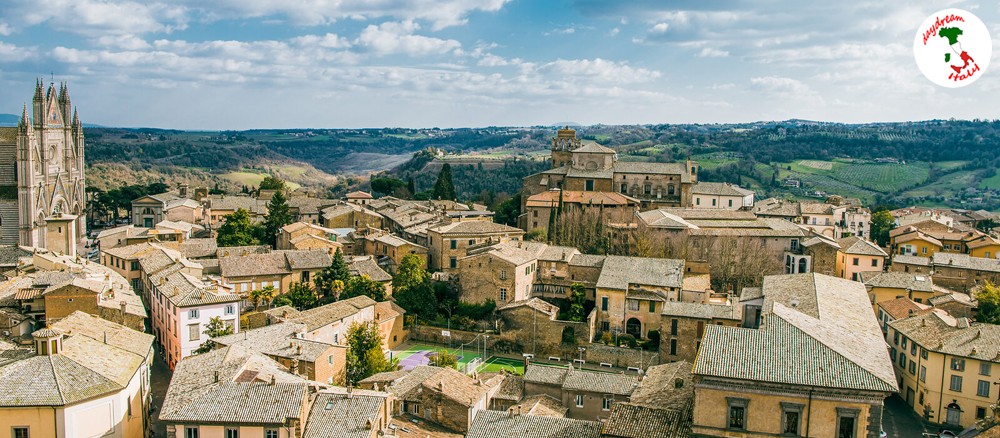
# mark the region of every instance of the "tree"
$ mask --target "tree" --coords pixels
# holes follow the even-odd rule
[[[979,322],[993,324],[1000,324],[1000,287],[992,283],[987,281],[981,291],[977,293],[975,297],[978,302],[978,311],[975,316],[975,320]]]
[[[250,291],[249,298],[254,305],[254,309],[256,312],[261,302],[269,302],[274,298],[276,290],[273,286],[269,285],[261,289]]]
[[[199,354],[208,352],[214,350],[214,342],[210,339],[218,337],[229,335],[234,333],[233,328],[225,324],[221,319],[221,317],[212,317],[206,326],[206,330],[202,332],[210,338],[200,345],[199,348],[194,351],[194,354]]]
[[[314,283],[317,293],[326,296],[342,290],[349,280],[350,276],[349,270],[343,256],[342,250],[338,248],[332,258],[331,265],[315,276]],[[339,280],[339,287],[335,287],[338,282]]]
[[[585,286],[580,283],[573,283],[570,288],[571,292],[571,301],[572,301],[569,312],[569,321],[575,321],[580,322],[584,321],[585,316],[584,313],[584,305],[586,301]]]
[[[535,228],[525,233],[523,239],[527,241],[545,242],[547,238],[546,231],[541,228]]]
[[[411,194],[411,195],[416,193],[414,180],[413,177],[409,177],[407,184],[407,189]]]
[[[457,369],[458,365],[458,359],[456,355],[448,353],[446,350],[438,350],[428,355],[428,366],[447,367]]]
[[[991,218],[986,219],[982,220],[977,223],[977,228],[986,233],[990,233],[994,228],[1000,227],[1000,223]]]
[[[358,321],[351,324],[348,330],[347,339],[348,346],[346,371],[348,384],[355,384],[359,381],[378,373],[394,370],[398,368],[398,359],[391,361],[387,360],[382,350],[382,335],[377,322],[373,321],[362,322]]]
[[[880,246],[885,247],[889,245],[889,231],[893,228],[894,220],[891,214],[886,210],[882,210],[872,215],[870,230],[872,239]]]
[[[385,301],[385,285],[381,283],[370,280],[366,274],[360,276],[352,277],[347,283],[339,298],[341,300],[347,299],[363,295],[367,296],[378,302]]]
[[[403,258],[392,281],[393,289],[393,295],[395,302],[410,314],[418,315],[428,318],[434,317],[437,313],[438,303],[430,279],[430,275],[421,267],[422,261],[419,256],[412,254],[407,254]]]
[[[273,190],[282,191],[286,189],[286,183],[280,179],[275,177],[267,176],[262,181],[259,186],[259,190]]]
[[[292,306],[298,309],[307,309],[311,308],[316,304],[317,298],[313,289],[307,283],[295,282],[291,282],[289,289],[289,293],[287,294]]]
[[[167,192],[169,189],[169,185],[161,182],[158,182],[147,185],[147,193],[152,194],[158,194]]]
[[[442,167],[434,186],[432,198],[438,200],[456,200],[455,188],[452,179],[451,167],[449,163],[445,163]]]
[[[276,236],[281,228],[288,224],[292,223],[292,216],[290,212],[290,208],[287,203],[285,196],[282,191],[276,191],[272,197],[267,207],[268,211],[264,224],[265,235],[268,240],[267,243],[273,246],[275,241]]]
[[[258,245],[261,243],[258,237],[260,234],[260,226],[252,223],[248,211],[241,208],[231,214],[224,216],[225,223],[219,227],[217,234],[217,246],[224,247]]]
[[[407,184],[397,178],[373,178],[370,183],[372,191],[385,194],[391,194],[398,188],[403,187]]]

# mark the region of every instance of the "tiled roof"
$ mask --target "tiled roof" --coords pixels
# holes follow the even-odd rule
[[[390,246],[395,247],[399,247],[407,245],[422,248],[422,246],[416,244],[394,235],[385,234],[373,238],[374,241]]]
[[[332,345],[321,342],[302,339],[297,338],[297,334],[304,333],[306,328],[305,324],[289,322],[283,322],[254,329],[244,330],[234,334],[213,338],[213,342],[224,346],[237,345],[265,354],[271,357],[279,357],[315,363]]]
[[[833,205],[824,203],[812,202],[801,202],[800,205],[801,215],[833,215]]]
[[[349,199],[371,199],[373,198],[371,194],[366,192],[359,191],[355,191],[346,194],[345,197]]]
[[[890,321],[888,325],[922,347],[926,349],[950,355],[966,357],[989,361],[997,361],[1000,354],[1000,325],[971,322],[965,318],[953,318],[941,309],[933,312],[908,318]]]
[[[599,268],[603,266],[606,256],[585,254],[575,254],[570,260],[569,265],[571,266],[592,267]]]
[[[690,411],[684,411],[643,406],[631,403],[616,403],[612,405],[610,414],[604,424],[602,437],[615,438],[688,438],[691,433]]]
[[[800,204],[798,202],[781,200],[776,198],[769,198],[755,202],[754,209],[754,213],[763,216],[796,217],[801,216]]]
[[[841,239],[837,242],[841,248],[841,252],[846,254],[884,257],[888,257],[887,253],[875,244],[869,241],[856,236],[851,236]]]
[[[524,385],[523,377],[511,374],[504,373],[497,390],[492,397],[498,399],[512,401],[520,401],[523,395]],[[487,373],[480,373],[480,377],[488,380],[491,376],[487,375]]]
[[[598,206],[602,205],[611,207],[625,205],[637,205],[641,202],[637,199],[617,192],[577,191],[550,189],[551,190],[530,196],[526,201],[525,205],[529,207],[555,207],[559,205],[560,197],[564,204],[570,203],[577,204]]]
[[[596,421],[589,421],[520,414],[516,415],[507,412],[484,410],[479,410],[476,415],[465,438],[600,438],[603,423]]]
[[[0,127],[0,144],[6,144],[4,145],[12,144],[16,144],[17,133],[18,127]]]
[[[549,245],[545,249],[539,256],[539,260],[544,261],[568,261],[581,253],[576,248],[563,246]]]
[[[917,240],[928,242],[940,247],[943,246],[941,241],[922,232],[918,231],[897,236],[894,240],[893,238],[895,244],[900,244],[912,241]]]
[[[155,288],[176,307],[187,307],[219,303],[234,302],[242,300],[240,295],[223,291],[205,284],[200,280],[181,271],[183,265],[178,263],[173,266],[165,269],[149,277]]]
[[[694,392],[694,385],[692,375],[692,364],[686,361],[680,361],[672,363],[652,366],[647,369],[644,377],[631,395],[630,402],[634,404],[660,408],[683,410],[690,407],[693,402]],[[681,381],[681,386],[677,387],[677,380]]]
[[[638,377],[633,375],[606,373],[575,369],[571,367],[567,373],[562,386],[564,390],[592,392],[598,393],[628,396],[632,394],[638,384]]]
[[[542,365],[530,364],[525,371],[524,378],[524,382],[537,383],[561,386],[567,375],[568,369],[561,367],[550,366]]]
[[[743,196],[752,195],[754,192],[729,183],[705,182],[700,181],[692,186],[692,194],[701,194],[723,196]]]
[[[410,370],[398,372],[404,374],[391,381],[388,387],[382,389],[401,399],[408,401],[423,401],[419,389],[424,381],[441,371],[443,368],[427,366],[418,366]],[[378,377],[385,378],[382,373],[371,377],[367,379],[369,382],[374,380]],[[394,373],[388,377],[396,374]]]
[[[995,272],[1000,272],[1000,260],[976,257],[972,257],[966,254],[962,254],[941,252],[936,252],[931,258],[931,262],[935,267],[939,266],[944,267],[954,267],[978,271]]]
[[[685,275],[682,281],[682,289],[686,291],[706,291],[711,289],[710,279],[711,281],[710,274],[694,274],[690,275]]]
[[[346,264],[351,275],[361,276],[363,275],[368,276],[370,280],[378,282],[387,282],[392,280],[392,276],[380,267],[372,256],[363,256],[359,257],[355,257]]]
[[[572,178],[581,178],[604,179],[609,179],[613,178],[615,172],[615,168],[610,168],[590,170],[580,169],[572,167],[569,167],[566,172],[567,177]]]
[[[501,311],[524,306],[530,307],[536,310],[546,314],[553,318],[560,312],[558,307],[538,298],[528,298],[530,299],[510,302],[497,308],[497,311]]]
[[[235,210],[242,208],[252,214],[257,214],[261,215],[266,214],[266,210],[267,202],[246,196],[224,196],[226,195],[216,196],[213,195],[208,198],[210,207],[214,210]]]
[[[335,302],[326,305],[303,311],[297,315],[286,319],[288,321],[297,322],[305,324],[307,330],[312,331],[341,320],[347,317],[355,314],[367,307],[374,306],[377,302],[366,296],[363,295]]]
[[[899,254],[893,256],[892,261],[893,264],[905,264],[909,265],[930,266],[931,264],[931,260],[929,257],[925,257],[905,255],[897,255]]]
[[[547,245],[543,243],[519,241],[507,241],[489,247],[482,253],[466,256],[473,257],[485,253],[492,257],[496,257],[506,261],[516,266],[528,263],[537,259],[545,249]]]
[[[607,256],[603,265],[596,287],[606,289],[627,290],[630,284],[678,288],[682,287],[682,281],[684,266],[684,260],[648,258],[637,257]]]
[[[878,306],[893,319],[903,319],[918,314],[926,313],[932,311],[932,307],[917,303],[905,296],[877,303]]]
[[[435,392],[440,391],[442,395],[466,407],[472,407],[479,401],[490,388],[485,383],[481,384],[476,380],[452,368],[441,368],[438,372],[428,377],[421,383],[424,392],[431,391]],[[498,378],[493,384],[500,383]]]
[[[316,249],[312,250],[302,250],[282,251],[286,258],[291,269],[295,270],[312,269],[324,269],[331,265],[332,258],[328,252],[324,249]]]
[[[686,302],[668,301],[662,303],[662,310],[661,315],[666,316],[678,316],[705,319],[720,319],[741,320],[742,306],[738,305],[707,304]]]
[[[216,239],[212,238],[199,238],[195,239],[187,239],[180,243],[179,250],[185,258],[193,258],[216,257],[218,248]]]
[[[391,409],[387,404],[386,400],[390,394],[359,390],[349,396],[344,393],[319,393],[313,403],[303,438],[367,438],[372,436],[372,429],[379,428],[380,411]]]
[[[930,276],[925,274],[890,271],[891,272],[872,272],[862,276],[862,282],[867,286],[885,288],[903,289],[924,292],[933,292],[933,282]]]
[[[405,310],[394,302],[391,301],[376,302],[375,309],[377,320],[379,322],[390,320],[399,316],[405,314]]]
[[[31,256],[32,252],[17,245],[11,245],[7,246],[0,246],[0,266],[5,267],[9,267],[16,266],[20,258]]]
[[[152,353],[153,336],[134,331],[115,323],[77,311],[54,324],[52,330],[63,333],[62,350],[56,355],[41,356],[18,354],[19,360],[13,360],[0,367],[0,406],[61,406],[123,390]]]
[[[991,236],[983,236],[974,241],[967,244],[968,249],[974,249],[982,247],[989,246],[1000,245],[1000,241],[998,241]]]
[[[933,297],[928,300],[931,305],[936,307],[951,302],[956,302],[971,307],[977,307],[978,303],[973,298],[966,294],[952,291],[939,296]]]
[[[758,218],[754,213],[748,211],[740,210],[710,209],[686,208],[662,208],[656,211],[673,215],[686,220],[709,220],[722,221],[726,220],[737,221],[752,221]]]
[[[263,254],[270,253],[271,249],[269,245],[253,245],[249,246],[225,247],[217,248],[216,257],[220,258],[232,256],[244,256],[254,254]]]
[[[453,235],[480,234],[500,234],[518,236],[523,235],[524,231],[518,228],[513,227],[484,220],[472,220],[470,221],[463,221],[429,227],[428,231],[436,232],[445,236]]]
[[[596,143],[589,143],[585,145],[573,150],[572,152],[579,153],[590,153],[613,154],[618,153],[613,149],[603,146],[595,142]]]
[[[240,277],[274,275],[283,275],[290,274],[291,270],[284,254],[275,252],[265,254],[233,255],[226,257],[222,257],[219,264],[221,275],[228,278]]]
[[[290,373],[280,364],[259,353],[237,346],[229,346],[206,353],[188,357],[179,362],[173,373],[159,416],[160,420],[171,423],[235,423],[282,424],[288,418],[299,418],[301,409],[305,403],[308,381]],[[245,371],[252,371],[253,378],[242,379]]]
[[[682,183],[691,183],[691,174],[687,171],[685,163],[657,163],[635,162],[627,162],[619,161],[614,163],[613,168],[615,173],[663,174],[670,175],[679,175]]]
[[[831,246],[839,249],[840,245],[836,242],[825,236],[815,236],[810,238],[803,241],[801,246],[810,247],[816,245],[823,244]]]
[[[561,401],[547,394],[538,394],[525,397],[517,404],[512,406],[508,411],[539,416],[544,416],[560,418],[564,418],[569,409],[563,406]]]
[[[885,347],[885,342],[871,307],[867,291],[861,283],[819,274],[790,274],[764,277],[763,290],[762,326],[758,329],[708,325],[694,368],[695,374],[768,382],[890,392],[896,391],[895,375]]]
[[[314,198],[296,196],[288,198],[287,202],[290,208],[298,209],[298,213],[301,215],[317,215],[321,209],[338,203],[342,201],[330,199]]]

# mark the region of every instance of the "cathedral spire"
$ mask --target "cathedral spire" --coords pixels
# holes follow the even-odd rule
[[[41,79],[36,79],[36,88],[34,96],[33,101],[42,101],[43,99],[43,83],[42,85]]]
[[[77,108],[73,108],[73,118],[72,124],[75,128],[80,126],[80,121],[78,115]]]

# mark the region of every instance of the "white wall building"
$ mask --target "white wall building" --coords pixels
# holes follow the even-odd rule
[[[729,183],[699,182],[692,187],[692,207],[697,208],[724,209],[737,210],[743,207],[752,207],[754,204],[754,192]]]

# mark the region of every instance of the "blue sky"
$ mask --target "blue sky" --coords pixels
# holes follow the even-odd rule
[[[741,1],[649,0],[157,0],[7,0],[0,3],[0,113],[17,113],[31,97],[36,76],[69,82],[71,95],[85,122],[105,125],[197,129],[509,126],[575,122],[583,124],[684,123],[739,122],[796,118],[848,122],[900,121],[939,118],[1000,118],[1000,74],[989,69],[979,81],[960,89],[938,88],[920,74],[912,55],[912,41],[921,22],[932,13],[951,6],[972,11],[988,26],[997,48],[1000,16],[996,2],[869,1],[807,2],[792,0]]]

